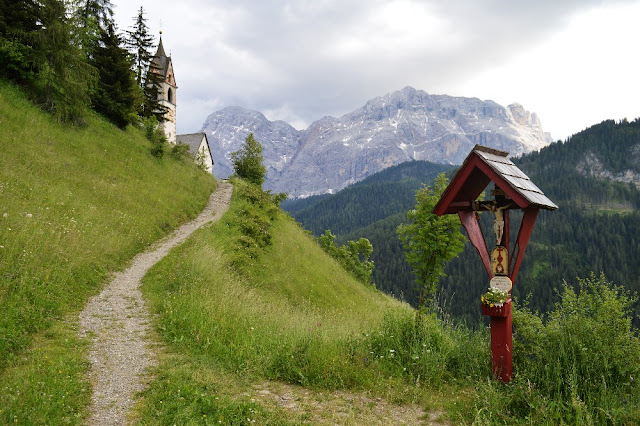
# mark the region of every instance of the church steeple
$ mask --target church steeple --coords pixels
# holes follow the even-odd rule
[[[162,126],[169,143],[176,144],[176,99],[177,85],[175,79],[171,57],[166,55],[162,39],[162,32],[160,32],[160,38],[157,51],[151,61],[149,72],[155,74],[155,80],[160,87],[158,89],[158,101],[165,108],[164,120]]]
[[[163,46],[161,32],[160,34],[160,38],[159,43],[155,57],[166,57],[166,54]]]

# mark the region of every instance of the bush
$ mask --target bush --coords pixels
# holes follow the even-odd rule
[[[371,283],[371,276],[374,266],[374,262],[369,260],[373,250],[373,248],[369,240],[365,238],[361,238],[356,242],[352,241],[348,241],[346,245],[340,246],[336,246],[334,241],[336,237],[328,229],[324,234],[319,237],[319,242],[324,251],[339,262],[343,268],[352,274],[358,280],[366,284]]]
[[[144,119],[143,124],[145,132],[146,137],[151,143],[151,149],[150,151],[153,156],[157,158],[162,158],[166,152],[168,143],[166,138],[155,117],[150,117],[152,118]]]
[[[171,149],[171,156],[176,159],[184,159],[189,158],[191,154],[190,155],[189,146],[187,145],[182,143],[178,143],[174,145],[173,145]]]
[[[640,376],[640,341],[631,324],[630,310],[635,300],[621,287],[616,286],[606,280],[604,276],[597,277],[593,274],[588,278],[579,280],[577,292],[565,283],[561,300],[550,314],[546,324],[526,307],[514,311],[514,359],[518,375],[530,382],[543,397],[555,401],[559,417],[569,421],[577,421],[581,418],[594,420],[598,422],[614,418],[631,405],[630,400],[638,402],[640,389],[637,383]]]

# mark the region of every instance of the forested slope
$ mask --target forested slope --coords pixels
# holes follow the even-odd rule
[[[640,168],[640,122],[636,120],[631,122],[606,121],[583,131],[564,142],[559,142],[513,161],[561,208],[554,212],[541,211],[529,245],[514,290],[514,295],[521,298],[531,293],[530,306],[543,312],[548,311],[558,299],[556,292],[565,279],[570,284],[576,282],[576,277],[587,277],[591,271],[604,273],[609,279],[631,291],[640,291],[640,240],[640,193],[634,184],[613,180],[633,176]],[[335,229],[339,226],[348,231],[338,237],[343,240],[364,237],[369,238],[375,250],[372,256],[376,266],[373,275],[374,283],[383,290],[415,303],[412,272],[404,260],[404,254],[394,230],[406,215],[398,212],[357,229],[344,226],[340,220],[335,220]],[[444,269],[448,275],[440,280],[440,301],[453,316],[469,323],[477,323],[480,319],[479,297],[489,283],[474,248],[468,243],[462,254]],[[293,212],[294,216],[307,228],[316,231],[314,217],[310,214],[303,216]],[[377,204],[369,204],[362,209],[363,216],[374,217],[378,208]],[[519,217],[516,211],[512,217],[512,239],[517,235]],[[391,192],[406,201],[405,188],[399,185]],[[482,215],[486,235],[491,235],[489,215]],[[333,205],[332,197],[323,200],[323,206]],[[368,191],[367,186],[355,187],[351,191]],[[330,221],[323,221],[322,226],[334,230]],[[335,204],[335,215],[339,215],[340,204]],[[413,207],[413,200],[403,212]],[[384,181],[378,174],[371,177]],[[324,216],[331,217],[330,212],[323,212]]]
[[[384,170],[348,187],[334,195],[323,195],[300,199],[286,201],[282,207],[314,234],[318,235],[329,229],[335,234],[342,235],[372,224],[377,221],[398,213],[404,213],[414,205],[414,193],[422,184],[431,182],[439,172],[452,170],[454,166],[431,163],[424,161],[411,161]]]

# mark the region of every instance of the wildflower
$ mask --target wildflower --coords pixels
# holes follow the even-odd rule
[[[4,212],[6,213],[3,213],[3,218],[7,218],[8,217],[8,213]]]
[[[27,213],[26,216],[27,218],[31,218],[33,215],[31,213]]]

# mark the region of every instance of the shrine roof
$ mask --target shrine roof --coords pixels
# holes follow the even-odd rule
[[[473,203],[486,187],[492,181],[505,192],[507,196],[515,202],[519,208],[535,207],[550,210],[554,210],[558,208],[530,179],[527,175],[518,168],[508,157],[508,152],[498,150],[479,145],[476,145],[443,193],[433,212],[438,215],[473,209]]]

